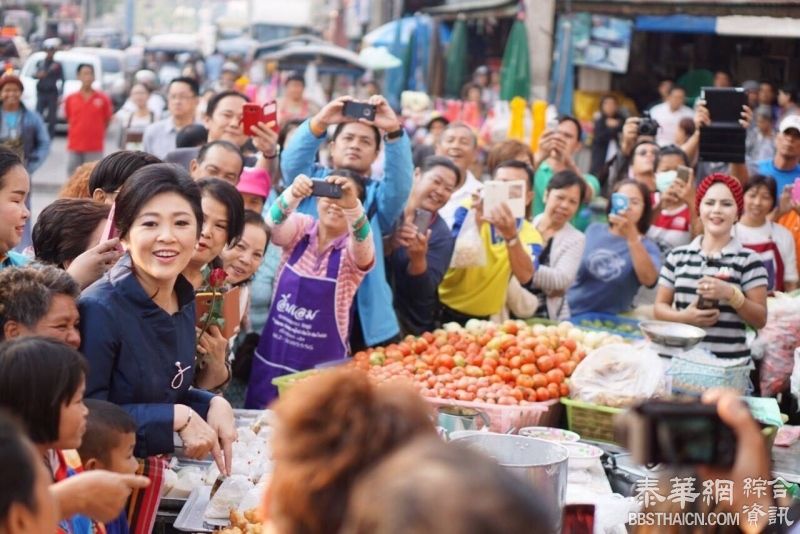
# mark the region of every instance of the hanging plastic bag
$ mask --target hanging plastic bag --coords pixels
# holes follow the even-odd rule
[[[487,261],[485,248],[483,240],[480,234],[480,230],[477,224],[474,209],[469,209],[466,214],[457,235],[454,245],[450,268],[460,268],[481,267],[485,266]]]
[[[766,326],[760,330],[757,337],[751,347],[752,357],[757,360],[761,360],[760,371],[760,392],[762,396],[773,396],[787,389],[793,371],[795,350],[800,344],[800,298],[786,295],[779,295],[767,300],[768,318]]]

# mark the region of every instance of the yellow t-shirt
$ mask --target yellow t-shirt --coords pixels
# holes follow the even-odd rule
[[[452,268],[447,271],[439,288],[440,301],[447,307],[467,315],[478,316],[489,316],[499,312],[503,306],[512,272],[506,244],[501,235],[488,222],[484,222],[480,230],[486,253],[486,265],[482,267],[460,268]],[[531,261],[535,262],[534,244],[541,252],[542,238],[531,222],[521,219],[518,223],[518,238],[531,257]],[[466,216],[466,207],[460,207],[455,219]]]

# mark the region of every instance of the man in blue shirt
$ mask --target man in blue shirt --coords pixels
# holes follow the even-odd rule
[[[316,179],[327,176],[333,168],[346,168],[365,176],[371,176],[371,167],[379,155],[382,130],[385,143],[384,176],[370,178],[367,183],[365,209],[369,217],[375,243],[375,267],[365,276],[354,301],[355,313],[351,336],[351,347],[353,351],[390,342],[399,336],[400,329],[393,305],[392,291],[387,281],[384,264],[383,233],[389,232],[402,213],[412,185],[413,164],[410,142],[393,110],[382,96],[376,94],[367,101],[376,108],[374,121],[349,117],[343,114],[345,102],[352,99],[348,96],[338,98],[329,103],[314,116],[299,126],[281,156],[281,171],[287,186],[301,173]],[[336,124],[330,143],[330,168],[315,164],[315,155],[324,140],[327,129]],[[301,202],[298,212],[317,216],[316,199],[310,196]]]
[[[779,126],[779,132],[775,138],[776,151],[774,157],[770,160],[764,160],[757,162],[755,171],[759,174],[770,176],[777,181],[779,196],[784,188],[793,184],[795,179],[800,177],[800,115],[790,115],[783,119]]]

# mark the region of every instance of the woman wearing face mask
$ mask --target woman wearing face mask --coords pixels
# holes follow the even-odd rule
[[[232,444],[236,436],[232,410],[226,399],[193,387],[196,345],[194,289],[182,274],[194,255],[203,222],[200,190],[184,170],[170,164],[154,164],[139,169],[126,182],[117,198],[114,220],[126,253],[106,275],[84,291],[80,299],[82,351],[89,362],[87,396],[116,403],[128,411],[138,424],[135,457],[146,460],[142,471],[157,475],[165,462],[155,456],[173,453],[173,431],[177,432],[189,457],[202,458],[211,452],[222,473],[230,473]],[[144,510],[135,523],[151,526],[155,510]],[[148,489],[154,494],[142,501],[158,504],[160,484],[154,484]]]
[[[766,324],[767,273],[759,256],[746,248],[732,235],[733,226],[744,209],[743,190],[737,179],[723,174],[713,174],[703,180],[697,188],[696,207],[705,231],[688,245],[674,249],[667,257],[661,274],[654,312],[656,319],[691,324],[705,329],[707,334],[700,345],[719,357],[728,358],[747,357],[750,353],[745,336],[746,323],[758,329]]]
[[[210,276],[213,270],[222,267],[222,263],[218,258],[225,246],[233,246],[241,239],[244,223],[244,207],[241,195],[234,186],[224,180],[213,178],[207,178],[196,181],[202,192],[203,223],[197,247],[187,267],[182,273],[198,293],[204,291],[210,286]],[[195,386],[217,392],[226,386],[231,376],[228,358],[228,339],[224,337],[219,327],[212,325],[199,335],[198,346],[197,373],[195,377]]]
[[[541,235],[545,245],[539,259],[539,265],[527,289],[538,297],[539,306],[534,316],[555,320],[567,319],[570,315],[569,308],[565,294],[576,278],[585,244],[585,236],[569,223],[582,204],[586,191],[586,182],[573,171],[562,171],[555,174],[548,184],[545,196],[545,211],[534,219],[534,225]]]
[[[339,199],[320,196],[317,202],[319,219],[293,212],[302,200],[313,195],[313,181],[304,175],[299,175],[272,205],[267,221],[272,231],[272,242],[283,248],[282,262],[277,279],[272,306],[254,358],[245,407],[263,409],[278,393],[271,380],[278,376],[311,368],[318,364],[345,358],[350,350],[347,342],[350,324],[350,308],[356,291],[375,261],[375,251],[370,225],[360,200],[364,194],[363,180],[353,171],[335,170],[324,180],[342,191]]]
[[[768,274],[768,292],[781,291],[790,292],[798,287],[798,275],[794,237],[786,228],[766,219],[777,203],[777,185],[773,178],[761,174],[751,177],[744,189],[744,212],[740,220],[734,227],[734,235],[744,247],[753,250],[761,257]]]
[[[586,230],[586,243],[575,284],[568,291],[567,298],[572,316],[589,312],[599,312],[615,314],[629,311],[634,297],[640,286],[653,286],[657,283],[660,257],[657,245],[645,236],[649,227],[652,213],[651,195],[646,186],[638,181],[627,180],[617,184],[614,191],[625,197],[628,207],[621,212],[610,213],[613,203],[609,203],[609,225],[593,224]]]

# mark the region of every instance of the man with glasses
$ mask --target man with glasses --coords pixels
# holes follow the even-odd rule
[[[169,117],[150,125],[145,129],[143,137],[143,150],[152,154],[161,159],[165,158],[167,154],[176,149],[176,134],[184,127],[194,123],[198,101],[199,87],[197,81],[188,77],[179,77],[172,80],[169,85],[167,94]]]

